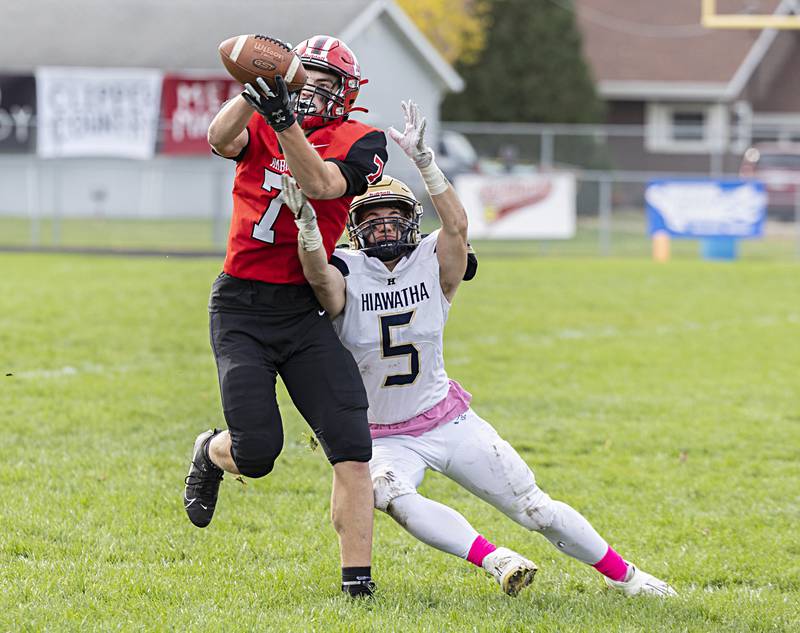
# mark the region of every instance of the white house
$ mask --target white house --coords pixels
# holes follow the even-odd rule
[[[433,139],[438,132],[438,107],[446,92],[462,90],[464,82],[392,0],[69,0],[26,0],[5,5],[0,26],[0,74],[31,74],[39,66],[68,66],[154,68],[167,72],[188,71],[225,73],[216,50],[219,42],[235,34],[258,32],[296,43],[314,34],[330,34],[345,40],[358,56],[364,77],[368,79],[357,102],[370,110],[353,116],[381,128],[402,123],[401,99],[414,98],[426,114]],[[217,157],[176,158],[160,156],[151,161],[88,158],[40,160],[33,156],[0,154],[0,213],[17,214],[36,206],[44,213],[79,214],[90,212],[102,196],[105,213],[112,215],[216,215],[229,212],[232,166]],[[413,186],[421,186],[403,154],[392,147],[387,172],[410,179]],[[36,201],[31,199],[31,188],[36,188]]]
[[[576,0],[575,8],[586,57],[596,81],[598,92],[608,106],[608,123],[644,125],[645,143],[637,149],[629,142],[625,147],[623,168],[674,171],[707,169],[709,154],[720,153],[725,171],[736,172],[744,150],[751,141],[769,140],[800,141],[800,75],[796,66],[800,49],[800,31],[765,29],[711,29],[701,26],[701,1],[693,0],[619,2],[615,0]],[[782,15],[800,14],[800,4],[794,0],[769,0],[754,3],[725,1],[719,8],[745,16],[755,10]]]

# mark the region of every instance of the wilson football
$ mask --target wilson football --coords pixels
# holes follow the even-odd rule
[[[257,77],[263,77],[271,87],[275,88],[274,76],[280,74],[287,83],[290,92],[301,89],[306,82],[306,73],[298,56],[281,40],[262,35],[239,35],[225,40],[218,46],[223,64],[232,77],[241,83],[252,83],[255,87]]]

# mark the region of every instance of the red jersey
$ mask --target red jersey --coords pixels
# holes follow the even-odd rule
[[[297,253],[297,229],[292,212],[284,203],[281,194],[281,175],[289,170],[275,132],[258,113],[254,113],[248,125],[249,143],[238,158],[233,188],[233,208],[224,271],[235,277],[279,284],[307,284]],[[376,181],[381,177],[387,157],[385,135],[381,131],[356,121],[347,120],[336,122],[313,131],[307,138],[323,159],[336,162],[349,184],[345,195],[336,199],[310,201],[316,211],[324,248],[329,259],[344,229],[352,197],[365,191],[368,183]]]

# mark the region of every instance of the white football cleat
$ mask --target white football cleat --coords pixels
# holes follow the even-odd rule
[[[505,593],[511,596],[516,596],[520,591],[531,583],[538,568],[533,562],[507,548],[500,547],[484,557],[482,567],[494,577]]]
[[[625,596],[648,595],[662,597],[677,596],[677,592],[667,583],[649,574],[638,569],[634,566],[630,564],[629,576],[627,580],[623,581],[614,581],[606,577],[604,579],[609,587],[622,592]]]

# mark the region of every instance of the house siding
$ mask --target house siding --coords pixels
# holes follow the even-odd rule
[[[645,105],[644,101],[612,101],[608,102],[607,117],[607,122],[611,124],[628,124],[643,125],[645,122]]]
[[[708,154],[687,153],[670,153],[654,152],[647,149],[644,137],[609,136],[607,143],[612,166],[617,170],[683,172],[707,172],[710,167],[710,158]],[[606,122],[611,124],[632,125],[642,125],[644,133],[646,101],[609,101]],[[740,158],[731,155],[723,158],[723,167],[725,171],[737,171]]]

